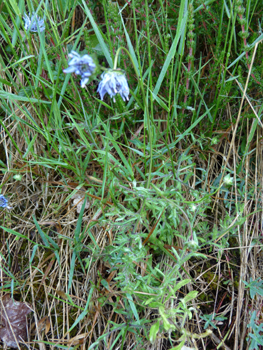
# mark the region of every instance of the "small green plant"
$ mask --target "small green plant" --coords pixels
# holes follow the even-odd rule
[[[206,314],[202,316],[199,317],[205,321],[204,329],[206,329],[210,326],[214,328],[214,329],[218,328],[216,326],[218,322],[220,322],[225,320],[228,318],[221,316],[215,316],[215,314],[213,313],[209,315]]]
[[[250,295],[250,296],[253,300],[256,294],[257,294],[262,297],[263,297],[263,280],[259,278],[255,280],[253,280],[250,276],[250,282],[243,281],[243,282],[246,286],[247,289],[249,289]]]
[[[189,292],[189,293],[177,303],[176,291],[191,281],[189,280],[183,280],[177,284],[173,291],[169,293],[163,303],[161,302],[154,302],[152,297],[145,304],[155,308],[158,307],[159,312],[160,316],[155,324],[152,325],[149,334],[150,342],[154,343],[156,339],[158,333],[162,334],[164,332],[169,333],[177,331],[182,334],[184,330],[187,319],[191,320],[194,307],[186,305],[197,297],[198,292],[194,291]],[[171,305],[168,309],[165,305],[171,297]]]
[[[258,322],[257,311],[253,311],[253,312],[251,316],[250,323],[246,326],[251,329],[251,333],[250,331],[247,338],[247,340],[249,343],[250,341],[249,350],[257,350],[261,349],[261,346],[263,346],[263,338],[262,340],[263,332],[263,324]]]

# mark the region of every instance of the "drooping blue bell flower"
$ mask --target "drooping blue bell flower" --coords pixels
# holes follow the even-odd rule
[[[129,100],[129,88],[127,80],[125,75],[122,70],[111,70],[104,72],[101,76],[102,81],[101,79],[97,90],[99,93],[102,101],[103,99],[105,94],[108,93],[115,103],[115,96],[118,92],[119,93],[123,100]]]

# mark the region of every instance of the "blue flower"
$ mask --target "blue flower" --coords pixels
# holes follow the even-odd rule
[[[10,209],[11,209],[13,208],[8,205],[8,200],[1,194],[0,195],[0,207]]]
[[[115,96],[118,92],[119,93],[123,100],[129,100],[129,87],[124,73],[120,70],[110,70],[106,72],[104,72],[101,76],[102,80],[100,82],[97,90],[100,95],[102,101],[103,99],[105,94],[108,93],[115,103]]]
[[[33,13],[32,16],[29,12],[29,17],[26,13],[23,17],[23,18],[25,22],[24,26],[27,31],[28,29],[32,32],[38,32],[38,26],[40,32],[44,31],[45,29],[44,19],[42,19],[35,14],[37,13]]]
[[[71,73],[75,72],[75,74],[80,75],[82,79],[81,80],[81,86],[83,89],[88,82],[90,76],[92,75],[96,68],[96,66],[93,60],[90,56],[86,54],[81,57],[77,52],[73,51],[68,56],[73,59],[68,63],[69,67],[63,70],[64,73]]]

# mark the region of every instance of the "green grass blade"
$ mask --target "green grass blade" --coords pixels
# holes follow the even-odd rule
[[[71,257],[70,269],[68,285],[68,293],[70,292],[73,280],[75,267],[76,257],[76,253],[74,250]]]
[[[104,40],[100,30],[95,22],[93,17],[91,13],[84,0],[82,0],[82,3],[84,7],[86,13],[88,17],[96,35],[99,42],[102,50],[108,63],[111,69],[112,67],[113,69],[113,64],[110,52],[107,45]]]
[[[186,0],[182,0],[180,5],[180,9],[177,28],[176,35],[174,39],[171,47],[164,63],[158,79],[155,87],[153,92],[156,96],[159,92],[160,88],[169,66],[172,59],[174,58],[176,51],[178,43],[181,37],[183,37],[185,33],[185,26],[187,22],[188,15],[187,11],[185,14],[184,12]]]

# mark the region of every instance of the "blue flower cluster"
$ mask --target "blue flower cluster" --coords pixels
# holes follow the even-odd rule
[[[122,70],[118,69],[112,69],[104,72],[101,76],[101,80],[97,90],[99,93],[102,101],[106,93],[108,93],[115,103],[115,98],[116,94],[120,94],[120,95],[124,101],[129,100],[129,88],[127,80],[125,74]],[[76,51],[72,51],[69,55],[71,59],[68,64],[70,66],[62,71],[65,73],[74,73],[81,76],[80,84],[82,88],[84,88],[92,74],[94,74],[96,70],[96,65],[93,60],[90,56],[86,54],[81,57]],[[26,13],[23,17],[25,23],[24,25],[26,30],[30,30],[32,32],[44,31],[45,29],[44,19],[39,18],[36,13],[27,15]]]
[[[26,13],[23,17],[23,18],[25,22],[24,26],[26,30],[28,30],[32,32],[38,32],[38,26],[40,32],[44,31],[45,29],[44,19],[42,19],[39,17],[38,17],[36,13],[33,13],[32,16],[29,12],[29,17]]]
[[[129,87],[124,73],[120,70],[116,69],[112,69],[105,72],[101,75],[101,80],[98,87],[98,91],[102,101],[106,93],[108,93],[115,103],[115,96],[118,92],[123,100],[129,100]],[[90,76],[94,73],[96,69],[96,65],[93,60],[90,56],[86,54],[81,57],[79,54],[73,51],[68,56],[73,59],[68,63],[69,67],[63,70],[64,73],[74,73],[81,76],[81,86],[83,89],[88,82]]]
[[[85,55],[81,57],[77,52],[73,51],[68,56],[73,59],[69,62],[69,67],[63,70],[64,73],[71,73],[75,72],[75,74],[80,75],[82,79],[81,80],[81,86],[83,89],[88,82],[90,76],[92,75],[96,68],[96,66],[92,59],[89,55],[85,54]]]
[[[2,208],[11,209],[13,208],[8,205],[8,200],[3,196],[5,195],[0,194],[0,207]]]

